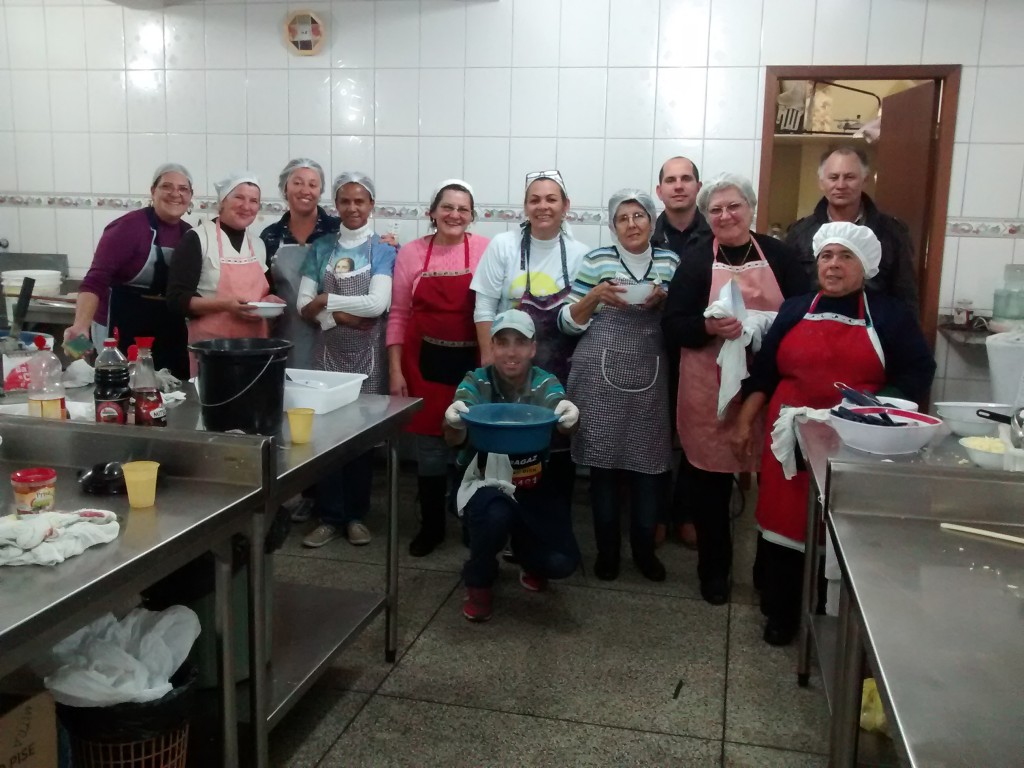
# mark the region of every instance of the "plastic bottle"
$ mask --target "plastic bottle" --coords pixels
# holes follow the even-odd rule
[[[50,351],[45,349],[45,339],[38,335],[34,340],[38,351],[28,360],[28,400],[29,414],[49,419],[62,420],[67,418],[65,391],[62,381],[62,366],[57,357]]]
[[[137,344],[133,344],[128,347],[126,356],[128,361],[129,375],[129,388],[131,392],[127,417],[127,424],[135,424],[135,373],[137,369],[136,362],[137,362],[139,350]]]
[[[134,400],[134,423],[143,426],[167,426],[166,412],[156,376],[154,363],[151,351],[154,339],[150,337],[135,337],[138,353],[134,369],[131,387]]]
[[[129,372],[127,358],[118,350],[116,339],[108,338],[103,342],[103,349],[98,356],[95,365],[95,388],[94,397],[96,417],[96,422],[123,424],[127,423],[131,390],[129,386]]]

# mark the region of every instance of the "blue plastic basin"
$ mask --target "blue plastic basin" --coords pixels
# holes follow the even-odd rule
[[[484,452],[517,455],[543,451],[550,445],[553,428],[558,418],[551,409],[535,405],[512,403],[486,403],[472,406],[463,417],[468,426],[470,443],[479,451]]]

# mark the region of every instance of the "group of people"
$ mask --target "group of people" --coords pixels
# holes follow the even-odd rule
[[[759,473],[757,586],[761,589],[767,643],[788,644],[798,628],[807,474],[787,479],[769,447],[772,427],[783,406],[829,407],[838,403],[837,379],[871,392],[893,391],[914,401],[926,395],[936,366],[917,321],[913,256],[905,226],[878,211],[863,190],[868,165],[857,149],[840,148],[822,157],[818,180],[825,195],[813,214],[793,225],[785,242],[752,232],[756,197],[749,180],[729,173],[702,184],[696,164],[684,157],[671,158],[661,167],[656,193],[665,210],[643,189],[620,189],[607,202],[611,245],[594,249],[576,240],[565,221],[571,203],[566,182],[556,169],[526,174],[523,225],[489,239],[469,231],[476,216],[472,185],[456,178],[441,182],[428,204],[431,234],[400,245],[373,230],[374,182],[363,173],[343,172],[331,184],[337,218],[319,204],[327,180],[317,162],[300,158],[287,163],[278,182],[289,211],[255,237],[250,231],[261,204],[260,181],[244,172],[217,184],[218,215],[191,228],[181,219],[191,205],[192,179],[182,165],[163,165],[153,176],[151,207],[127,214],[107,227],[82,285],[74,324],[66,335],[90,334],[96,340],[117,326],[124,345],[136,334],[154,336],[156,364],[182,376],[192,374],[186,342],[219,337],[279,336],[292,341],[292,367],[364,373],[363,393],[419,396],[424,404],[409,426],[416,453],[420,527],[409,554],[425,557],[444,541],[448,510],[458,509],[468,541],[463,612],[472,622],[489,619],[500,554],[519,562],[522,587],[536,591],[575,572],[581,561],[570,514],[578,467],[587,468],[597,551],[593,574],[614,581],[621,569],[621,518],[628,507],[631,562],[645,578],[661,582],[667,574],[655,550],[665,531],[691,521],[695,530],[701,595],[716,606],[730,599],[732,559],[730,501],[737,473]],[[365,453],[306,493],[319,522],[302,542],[316,548],[344,535],[352,545],[367,544],[373,461]],[[530,456],[477,452],[468,438],[464,416],[475,404],[496,402],[530,403],[553,410],[557,421],[550,448]],[[751,336],[741,320],[708,310],[726,290],[770,323],[758,352],[747,350],[750,375],[723,399],[719,356],[725,344]],[[253,312],[252,301],[281,301],[287,306],[273,328]]]

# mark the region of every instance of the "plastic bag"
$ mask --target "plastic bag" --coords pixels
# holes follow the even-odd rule
[[[79,707],[107,706],[127,702],[145,702],[159,699],[172,690],[170,678],[185,660],[200,631],[198,616],[185,606],[173,606],[161,612],[135,609],[119,622],[111,613],[84,627],[53,647],[53,653],[61,667],[43,681],[59,703]]]
[[[887,721],[875,680],[867,677],[863,682],[860,726],[864,731],[877,732],[887,735],[889,734]]]

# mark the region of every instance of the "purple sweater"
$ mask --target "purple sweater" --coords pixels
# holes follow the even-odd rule
[[[125,284],[138,274],[146,262],[152,242],[152,233],[146,209],[139,209],[128,213],[107,225],[98,243],[92,264],[78,290],[93,293],[100,298],[94,321],[102,325],[107,324],[109,290],[113,286]],[[156,245],[173,249],[191,226],[183,220],[170,225],[157,218],[158,224]]]

